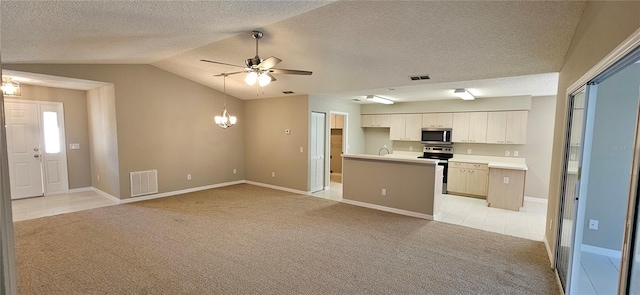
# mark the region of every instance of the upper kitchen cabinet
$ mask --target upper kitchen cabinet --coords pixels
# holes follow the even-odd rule
[[[385,128],[383,127],[389,128],[390,126],[390,115],[361,115],[361,127],[378,127]]]
[[[400,141],[421,141],[422,114],[395,114],[391,115],[390,122],[390,139]]]
[[[505,112],[489,112],[487,122],[488,121],[486,143],[508,144],[526,144],[526,138],[527,122],[528,112],[526,111],[509,111]]]
[[[473,112],[469,113],[453,113],[452,136],[452,142],[475,143],[485,143],[487,138],[487,122],[488,112]]]
[[[427,113],[422,115],[422,128],[453,128],[453,113]]]

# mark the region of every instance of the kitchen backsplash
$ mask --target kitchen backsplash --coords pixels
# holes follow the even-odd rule
[[[495,156],[506,156],[507,151],[509,153],[509,157],[518,157],[522,158],[526,157],[525,145],[510,145],[488,144],[477,144],[453,143],[454,150],[454,154],[468,154],[468,150],[470,149],[472,155]],[[422,151],[423,145],[417,142],[392,141],[392,150],[397,151],[414,151],[418,152]],[[513,152],[517,152],[517,156]]]

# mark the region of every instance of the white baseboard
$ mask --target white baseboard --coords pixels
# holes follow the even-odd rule
[[[603,255],[619,259],[621,259],[621,251],[613,250],[605,248],[593,246],[591,245],[582,244],[580,249],[582,251],[596,254]]]
[[[551,250],[551,249],[545,234],[543,238],[543,241],[549,258],[550,262],[552,268],[555,268],[555,262],[554,264],[555,259],[555,256]]]
[[[238,181],[235,181],[204,186],[191,188],[182,190],[168,192],[155,194],[129,198],[120,200],[121,204],[129,203],[160,198],[183,194],[188,193],[205,190],[234,185],[240,184],[244,183],[243,179]]]
[[[431,215],[420,213],[405,210],[367,203],[346,199],[342,199],[342,203],[363,207],[384,211],[404,215],[419,218],[430,220],[434,220],[434,217]]]
[[[91,187],[91,190],[114,201],[118,203],[122,202],[120,201],[122,200],[118,198],[103,191],[94,187]]]
[[[548,200],[547,199],[532,197],[525,196],[524,199],[526,201],[540,203],[548,204]]]
[[[69,192],[67,193],[75,193],[82,192],[93,191],[93,188],[91,187],[82,187],[84,188],[79,188],[69,189]]]
[[[289,192],[303,195],[307,195],[310,193],[308,192],[294,189],[278,186],[267,184],[251,181],[244,180],[243,183],[259,186]]]

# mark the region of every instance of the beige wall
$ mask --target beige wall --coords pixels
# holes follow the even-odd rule
[[[551,166],[553,133],[555,114],[556,96],[545,96],[543,97],[533,97],[530,111],[528,115],[527,136],[527,142],[520,154],[527,158],[526,162],[529,169],[526,174],[525,191],[525,196],[548,199],[549,178]]]
[[[562,69],[560,73],[556,108],[551,171],[549,190],[548,215],[546,237],[551,250],[555,252],[557,225],[557,214],[562,166],[562,157],[564,142],[567,106],[567,88],[576,81],[636,30],[640,27],[640,2],[596,2],[588,1],[573,38]]]
[[[87,105],[90,147],[91,181],[93,187],[113,196],[120,198],[120,187],[117,132],[115,102],[115,93],[113,85],[109,85],[87,91]]]
[[[47,87],[29,85],[21,84],[21,89],[22,95],[19,97],[7,97],[13,99],[36,100],[43,101],[62,102],[64,110],[66,146],[69,185],[69,189],[91,187],[91,167],[89,159],[90,151],[88,125],[87,104],[86,91]],[[69,150],[69,143],[80,143],[80,150]]]
[[[304,191],[309,191],[308,174],[309,160],[308,156],[309,112],[309,100],[307,95],[290,96],[244,101],[244,120],[245,136],[244,141],[245,179],[251,181]],[[290,129],[290,135],[285,134],[285,129]],[[272,172],[275,172],[276,177],[272,177]],[[299,152],[301,147],[304,152]]]
[[[129,172],[158,169],[159,192],[167,192],[244,179],[244,118],[242,101],[229,96],[227,100],[227,106],[230,112],[238,117],[239,123],[235,126],[225,130],[213,124],[213,117],[222,111],[223,93],[149,65],[52,65],[21,64],[23,65],[4,65],[7,69],[104,82],[114,84],[119,168],[120,198],[130,197]],[[192,174],[192,180],[187,180],[188,173]],[[233,168],[237,169],[237,173],[233,174]]]
[[[420,213],[434,216],[434,200],[436,169],[436,165],[380,160],[359,159],[345,157],[343,167],[343,198],[350,200]],[[382,189],[386,189],[388,195],[384,196],[381,193]]]

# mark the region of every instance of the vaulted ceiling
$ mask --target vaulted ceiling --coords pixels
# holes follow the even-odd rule
[[[241,65],[244,59],[255,56],[255,42],[249,33],[256,28],[263,31],[264,37],[260,42],[260,57],[276,56],[284,60],[276,67],[314,71],[312,76],[275,75],[279,80],[261,89],[244,84],[244,74],[230,76],[227,81],[227,92],[242,99],[282,96],[283,91],[350,98],[368,94],[382,94],[403,101],[447,98],[443,87],[466,87],[476,79],[475,85],[494,84],[485,81],[505,81],[503,89],[514,86],[512,79],[521,78],[534,89],[548,88],[534,95],[554,94],[548,87],[550,77],[559,71],[585,4],[572,1],[242,1],[0,1],[0,45],[3,63],[116,63],[149,64],[222,91],[222,78],[213,75],[237,70],[237,68],[200,62],[206,59]],[[428,74],[432,79],[424,81],[411,81],[408,76]],[[531,90],[499,92],[508,95],[532,95]],[[399,90],[397,94],[383,93],[388,87]]]

